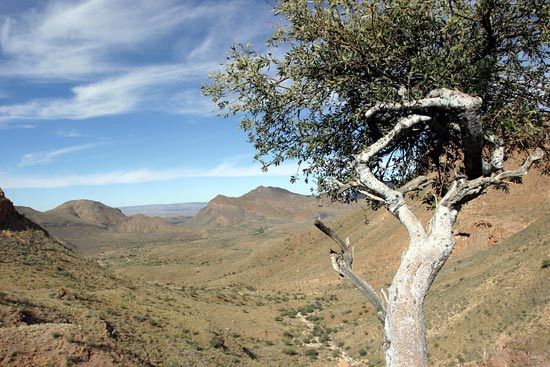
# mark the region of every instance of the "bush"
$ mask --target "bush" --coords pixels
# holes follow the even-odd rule
[[[318,350],[314,349],[307,349],[305,353],[308,356],[313,360],[318,358],[319,354]]]
[[[291,356],[297,355],[298,353],[295,349],[289,348],[287,348],[283,350],[283,353]]]

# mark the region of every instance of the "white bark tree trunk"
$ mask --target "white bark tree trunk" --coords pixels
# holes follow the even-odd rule
[[[342,191],[354,187],[371,199],[383,203],[388,211],[394,215],[408,231],[410,245],[402,256],[401,263],[392,281],[387,298],[379,296],[370,285],[354,273],[352,268],[353,254],[348,241],[344,242],[331,230],[319,221],[315,221],[317,226],[340,246],[341,252],[331,252],[333,268],[353,283],[377,309],[379,318],[384,324],[385,339],[384,344],[387,367],[427,367],[427,351],[425,327],[423,316],[423,302],[436,276],[449,257],[454,246],[453,227],[461,206],[484,193],[490,185],[507,184],[507,179],[525,175],[533,162],[542,158],[545,153],[540,149],[534,150],[519,169],[501,172],[505,144],[497,138],[483,133],[479,116],[481,99],[454,90],[440,89],[432,92],[424,99],[403,104],[381,104],[370,109],[366,114],[367,121],[381,114],[396,112],[396,124],[392,130],[355,157],[357,180],[346,184],[335,181]],[[458,128],[462,135],[466,176],[457,176],[437,206],[427,230],[406,204],[404,195],[408,192],[423,188],[429,181],[427,177],[419,176],[400,188],[391,188],[373,174],[369,166],[370,161],[393,141],[408,133],[412,128],[430,121],[431,109],[456,113],[460,121]],[[491,162],[484,162],[481,155],[484,139],[494,145]],[[403,116],[404,111],[409,115]]]
[[[387,366],[392,367],[402,366],[421,367],[427,366],[427,349],[425,327],[423,316],[423,302],[437,274],[450,255],[454,244],[454,236],[452,230],[452,225],[455,221],[457,212],[441,206],[436,212],[432,223],[437,224],[436,215],[442,216],[444,223],[440,223],[434,228],[428,238],[421,240],[411,241],[407,250],[403,255],[401,263],[389,289],[388,302],[384,326],[385,336],[385,356]]]

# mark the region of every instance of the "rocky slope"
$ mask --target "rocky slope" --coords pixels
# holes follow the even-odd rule
[[[190,242],[176,242],[146,247],[132,246],[119,251],[103,251],[102,259],[123,281],[107,277],[96,280],[105,270],[95,267],[95,273],[88,275],[88,267],[67,259],[48,272],[40,259],[20,252],[25,247],[14,242],[3,251],[15,251],[14,255],[1,255],[8,260],[1,264],[0,287],[5,293],[3,304],[17,297],[17,312],[10,314],[9,320],[48,320],[53,323],[78,325],[101,342],[81,340],[64,326],[45,335],[69,335],[62,340],[76,340],[78,346],[115,345],[106,358],[113,359],[131,349],[142,365],[213,366],[359,366],[382,367],[381,327],[374,310],[351,285],[332,271],[328,250],[335,245],[312,226],[310,213],[294,215],[291,207],[302,199],[269,188],[236,198],[218,198],[220,203],[232,209],[220,213],[236,212],[241,221],[229,226],[208,222],[205,238]],[[546,264],[550,259],[550,189],[547,176],[540,176],[536,171],[529,174],[521,185],[511,185],[508,192],[493,189],[462,209],[456,227],[457,247],[437,278],[425,302],[430,365],[462,367],[547,367],[549,362],[550,278]],[[329,225],[343,238],[349,237],[355,248],[354,269],[378,290],[388,286],[406,243],[406,232],[386,210],[348,209],[339,216],[333,214]],[[0,340],[17,340],[4,349],[15,359],[18,355],[16,345],[31,345],[18,340],[18,334],[1,334]],[[283,226],[276,230],[259,232],[231,230],[235,227],[253,228],[264,223]],[[431,214],[429,208],[411,200],[418,216],[426,224]],[[74,315],[93,315],[95,329],[85,322],[90,316],[78,318]],[[104,332],[116,329],[116,342]],[[45,304],[50,307],[46,317],[40,313]],[[35,247],[45,242],[36,236]]]

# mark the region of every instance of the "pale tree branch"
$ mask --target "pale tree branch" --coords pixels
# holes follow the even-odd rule
[[[336,272],[350,281],[376,308],[378,317],[382,323],[384,323],[386,310],[382,299],[371,286],[354,272],[352,268],[353,258],[353,252],[350,248],[349,243],[349,239],[345,242],[339,238],[339,237],[334,231],[319,220],[315,220],[315,226],[339,245],[341,252],[331,251],[331,259],[332,265]]]
[[[382,137],[377,141],[373,144],[369,146],[362,152],[355,156],[355,160],[359,163],[368,163],[372,158],[374,156],[387,146],[393,141],[397,139],[404,131],[416,125],[421,122],[425,122],[430,120],[431,118],[427,116],[414,114],[409,116],[399,119],[392,130]]]
[[[384,203],[389,212],[393,214],[403,225],[407,230],[410,237],[417,239],[426,238],[427,234],[422,224],[406,204],[403,193],[397,190],[393,190],[387,185],[381,181],[374,175],[366,164],[358,164],[356,169],[360,178],[360,182],[366,187],[384,200]]]
[[[437,110],[461,109],[460,110],[474,109],[481,105],[481,99],[478,97],[474,97],[456,90],[444,88],[432,90],[425,98],[402,103],[379,103],[369,109],[365,114],[367,120],[389,112],[406,112],[414,114],[421,114]]]
[[[340,195],[347,190],[354,188],[360,193],[366,196],[371,200],[380,202],[385,203],[385,200],[380,197],[375,195],[367,190],[368,188],[356,181],[352,181],[346,184],[345,184],[334,178],[331,178],[332,182],[340,189],[337,191],[337,195]]]
[[[521,177],[527,174],[532,164],[536,161],[540,160],[544,157],[545,153],[541,148],[537,148],[537,149],[528,155],[527,159],[524,162],[518,169],[514,170],[505,171],[495,176],[495,179],[501,181],[507,178],[516,177]]]
[[[459,129],[462,136],[462,145],[464,152],[464,164],[468,178],[472,179],[483,175],[483,168],[481,156],[483,145],[483,138],[481,122],[480,118],[481,98],[468,95],[457,90],[443,88],[436,89],[429,93],[426,98],[403,103],[381,103],[372,107],[366,112],[365,116],[367,120],[373,119],[385,114],[390,114],[396,117],[404,113],[409,115],[405,119],[420,115],[428,119],[435,116],[441,112],[449,112],[454,111],[457,119]],[[361,156],[363,161],[368,161],[368,156]],[[390,141],[399,135],[395,134],[390,137]],[[378,145],[383,138],[376,142],[373,146]],[[453,125],[450,129],[457,129]],[[395,130],[399,124],[399,122],[394,129]],[[387,146],[387,142],[383,145]]]
[[[414,191],[418,191],[422,190],[432,182],[432,181],[429,177],[425,176],[419,176],[414,179],[403,185],[396,190],[400,192],[403,194]]]
[[[492,134],[486,133],[484,136],[484,140],[494,145],[494,149],[492,153],[490,162],[483,161],[483,175],[488,176],[502,169],[504,158],[504,150],[505,146],[503,140],[499,138]]]

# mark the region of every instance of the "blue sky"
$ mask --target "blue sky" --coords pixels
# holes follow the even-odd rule
[[[202,201],[208,201],[218,193],[233,196],[241,195],[259,185],[281,186],[307,195],[309,187],[303,183],[291,185],[288,178],[299,169],[291,161],[264,174],[253,160],[254,150],[238,127],[238,119],[216,119],[212,103],[200,94],[200,87],[207,79],[207,74],[220,69],[230,44],[238,42],[261,45],[272,32],[277,19],[272,15],[270,5],[262,0],[194,1],[187,0],[0,0],[0,185],[15,204],[46,210],[72,199],[93,199],[115,206]]]

